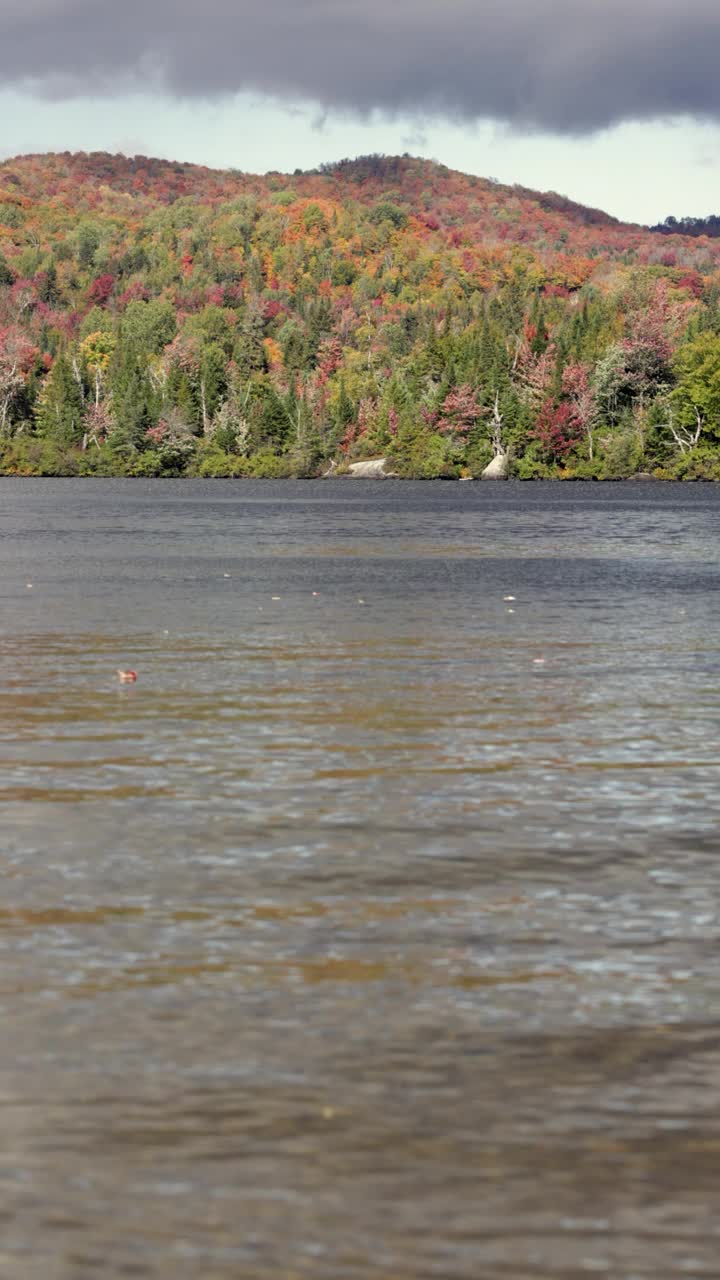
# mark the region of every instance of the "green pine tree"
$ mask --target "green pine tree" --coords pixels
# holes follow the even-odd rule
[[[36,409],[36,432],[63,448],[77,444],[83,439],[83,387],[67,355],[63,353],[55,361],[42,387]]]

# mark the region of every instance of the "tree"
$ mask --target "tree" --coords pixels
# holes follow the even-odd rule
[[[668,416],[668,429],[682,453],[693,450],[703,432],[716,439],[720,438],[720,336],[706,331],[680,348],[675,357],[673,367],[678,382],[670,397],[671,412]]]
[[[516,372],[516,382],[521,399],[525,401],[531,409],[537,410],[551,394],[554,378],[555,354],[554,348],[551,344],[542,352],[538,354],[528,346],[522,353]]]
[[[82,269],[89,269],[94,263],[96,254],[101,242],[101,230],[96,224],[89,222],[82,222],[79,227],[77,232],[78,262]]]
[[[136,300],[129,303],[122,317],[121,326],[121,335],[125,345],[132,344],[138,351],[147,355],[158,353],[171,342],[175,335],[177,326],[175,310],[171,302],[158,299],[153,299],[149,301]]]
[[[57,269],[54,261],[51,260],[45,272],[40,272],[36,278],[36,283],[39,299],[52,307],[57,304],[60,298],[58,286]]]
[[[26,387],[37,355],[37,349],[20,329],[15,326],[0,329],[0,436],[6,436],[9,430],[11,410]]]
[[[625,357],[622,347],[618,344],[612,344],[595,366],[593,382],[599,411],[608,425],[614,425],[619,419],[627,401],[625,395],[627,387]]]
[[[36,419],[38,433],[61,446],[71,446],[79,443],[83,434],[83,403],[82,390],[69,359],[66,354],[61,354],[56,360],[43,386],[37,406]]]
[[[583,429],[575,414],[572,405],[566,401],[556,402],[548,399],[541,410],[535,427],[530,435],[539,442],[544,452],[555,462],[562,462],[565,458],[577,445],[582,438]]]
[[[112,398],[111,407],[113,422],[111,441],[114,447],[132,452],[143,447],[147,431],[157,420],[157,396],[149,380],[147,364],[131,346],[128,350],[119,347],[112,371]]]
[[[235,362],[241,377],[245,379],[266,369],[267,359],[263,341],[265,323],[261,306],[256,298],[248,306],[240,328],[235,351]]]
[[[95,279],[89,287],[87,297],[90,304],[102,307],[106,305],[113,291],[115,283],[114,276],[109,273],[104,273]]]
[[[565,401],[570,407],[574,421],[583,432],[587,442],[589,459],[593,461],[594,451],[594,429],[597,422],[598,413],[597,396],[591,380],[589,365],[579,362],[568,366],[564,369],[562,388]]]
[[[199,392],[203,429],[207,433],[211,419],[215,414],[227,389],[227,359],[222,347],[216,342],[211,342],[202,348],[199,371]]]
[[[211,421],[218,408],[227,388],[227,360],[223,348],[215,341],[202,346],[202,335],[184,330],[166,349],[161,364],[165,372],[164,394],[167,400],[174,406],[182,409],[188,421],[198,424],[204,434],[209,434]]]
[[[448,441],[432,430],[420,420],[406,422],[400,425],[397,435],[391,442],[388,455],[391,466],[401,475],[428,479],[440,476],[445,472],[448,460]]]
[[[80,345],[80,354],[91,376],[93,384],[95,406],[99,406],[111,360],[117,344],[115,336],[109,332],[97,331],[86,337]]]
[[[248,415],[253,383],[248,382],[243,385],[235,378],[229,385],[227,397],[219,407],[205,434],[207,440],[213,448],[227,453],[244,454],[247,448],[250,428]]]
[[[643,401],[654,396],[671,382],[672,333],[677,330],[684,320],[682,310],[669,302],[666,280],[657,282],[649,301],[642,303],[628,318],[628,335],[621,345],[624,356],[624,385],[622,389],[627,399]]]
[[[251,411],[251,441],[254,449],[271,449],[278,454],[283,451],[291,435],[291,424],[282,398],[268,376],[265,375],[253,382],[254,393]]]
[[[2,253],[0,253],[0,286],[9,286],[13,284],[16,278],[14,273],[8,264],[6,259]]]
[[[444,434],[451,434],[463,438],[467,436],[483,413],[474,390],[469,384],[462,384],[446,396],[441,407],[441,415],[437,423],[437,429]]]
[[[333,417],[339,438],[343,437],[349,425],[355,420],[355,408],[348,394],[344,380],[341,376],[337,395],[334,406]]]
[[[157,423],[146,430],[145,439],[153,451],[157,453],[161,470],[174,473],[182,472],[193,455],[197,446],[197,441],[194,436],[190,425],[180,410],[173,408],[160,418]]]

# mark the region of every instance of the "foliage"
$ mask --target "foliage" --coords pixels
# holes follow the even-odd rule
[[[478,475],[497,451],[508,453],[515,476],[617,477],[642,469],[669,476],[716,478],[720,453],[720,244],[713,227],[669,220],[660,231],[629,226],[552,193],[543,195],[466,176],[411,157],[368,156],[280,179],[96,153],[24,157],[0,163],[0,470],[17,474],[242,475],[315,475],[355,459],[386,455],[399,474],[417,477]]]
[[[681,347],[676,354],[674,366],[677,383],[671,397],[673,404],[677,411],[675,429],[680,438],[695,435],[697,429],[716,439],[720,439],[720,336],[706,331]]]

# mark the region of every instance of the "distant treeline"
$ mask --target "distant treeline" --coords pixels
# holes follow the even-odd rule
[[[654,225],[650,230],[666,235],[681,235],[695,237],[706,236],[710,238],[720,238],[720,215],[713,215],[703,218],[683,217],[678,219],[673,216],[666,218],[664,222]]]

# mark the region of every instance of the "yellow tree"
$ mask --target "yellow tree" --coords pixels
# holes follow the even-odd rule
[[[103,331],[96,331],[85,338],[80,346],[80,353],[93,379],[95,406],[99,406],[106,375],[113,354],[116,346],[116,339],[113,334]]]

